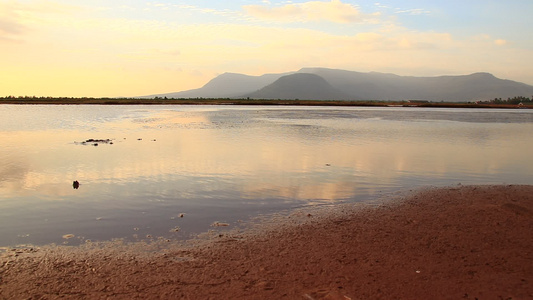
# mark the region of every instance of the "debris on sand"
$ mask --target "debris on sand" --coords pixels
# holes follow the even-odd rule
[[[169,230],[169,232],[179,232],[180,231],[180,227],[177,226]]]
[[[178,218],[182,218],[186,215],[183,213],[181,213],[177,216],[173,216],[169,219],[174,220]]]
[[[97,146],[100,144],[108,144],[112,145],[113,143],[112,139],[88,139],[84,141],[83,141],[80,143],[75,142],[76,144],[89,145]]]
[[[226,223],[215,221],[217,222],[215,222],[210,226],[215,227],[224,227],[231,226],[227,223]]]

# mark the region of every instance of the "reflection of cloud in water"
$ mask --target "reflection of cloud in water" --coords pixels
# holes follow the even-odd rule
[[[141,228],[139,234],[168,233],[177,223],[173,217],[186,211],[188,218],[179,218],[180,234],[206,226],[217,220],[231,222],[250,216],[299,206],[329,204],[341,201],[363,201],[380,194],[421,185],[435,185],[465,183],[530,183],[533,166],[527,152],[533,145],[530,135],[533,123],[514,123],[510,124],[463,122],[455,120],[435,121],[442,116],[428,116],[423,120],[402,119],[400,111],[374,112],[354,109],[336,110],[329,114],[331,108],[199,107],[61,107],[56,114],[53,106],[20,110],[34,116],[24,116],[26,131],[0,123],[1,156],[0,167],[0,234],[3,241],[23,242],[16,236],[27,234],[34,240],[62,242],[61,236],[67,233],[99,239],[130,236],[133,228]],[[88,139],[113,139],[113,144],[102,144],[98,147],[75,144]],[[73,179],[82,184],[77,191],[72,188]],[[425,110],[406,110],[406,115],[412,115]],[[63,124],[60,118],[63,113],[69,116]],[[465,114],[459,118],[468,119],[470,115]]]
[[[300,200],[305,201],[310,204],[314,202],[318,203],[329,202],[333,202],[344,199],[348,199],[354,196],[354,190],[356,189],[357,183],[346,181],[347,182],[326,183],[316,182],[312,183],[296,184],[291,185],[286,183],[256,183],[258,184],[250,183],[243,187],[242,197],[246,199],[277,198],[290,199],[291,203],[294,200]]]
[[[19,190],[23,189],[24,185],[24,180],[27,174],[30,170],[30,166],[20,156],[15,153],[0,153],[0,156],[4,158],[0,164],[0,194],[10,194],[9,190],[10,191]]]
[[[503,131],[488,127],[493,124],[466,124],[457,122],[421,124],[360,118],[350,118],[345,114],[338,118],[322,120],[304,111],[296,113],[303,119],[290,119],[296,114],[276,112],[271,120],[266,112],[204,112],[163,110],[152,114],[109,120],[94,132],[80,132],[72,130],[35,131],[15,132],[3,139],[12,146],[4,150],[12,159],[0,167],[3,194],[19,193],[23,190],[35,190],[44,195],[63,197],[73,195],[72,180],[80,180],[83,189],[90,189],[90,184],[135,184],[141,182],[175,182],[182,195],[194,196],[195,190],[233,189],[241,192],[243,197],[254,197],[258,195],[298,199],[335,199],[351,197],[362,184],[367,188],[385,183],[393,183],[406,174],[415,174],[419,176],[469,172],[483,174],[496,173],[507,166],[522,165],[522,150],[533,147],[531,140],[522,135],[524,130],[514,133],[514,138],[523,139],[524,148],[506,148],[505,154],[500,153],[503,146],[496,143],[507,138]],[[116,143],[99,147],[86,147],[73,144],[88,138],[116,138]],[[198,178],[208,178],[211,182],[202,183]],[[512,130],[513,124],[507,124],[506,131]]]

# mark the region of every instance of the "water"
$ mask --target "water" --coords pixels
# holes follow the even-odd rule
[[[0,245],[63,243],[73,245],[88,240],[107,240],[118,238],[141,240],[158,237],[184,239],[213,228],[211,224],[217,221],[229,224],[231,229],[251,217],[309,205],[332,205],[345,202],[364,201],[392,192],[429,185],[436,186],[463,184],[533,184],[533,162],[531,158],[533,123],[533,110],[437,109],[411,108],[370,108],[235,106],[30,106],[0,105]],[[89,139],[110,139],[112,143],[83,143]],[[79,190],[72,187],[74,179],[80,182]]]

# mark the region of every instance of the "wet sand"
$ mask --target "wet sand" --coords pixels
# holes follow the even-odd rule
[[[209,239],[184,245],[167,244],[162,250],[154,250],[161,245],[86,245],[82,247],[48,247],[7,251],[0,259],[0,299],[55,299],[59,298],[114,299],[490,299],[533,299],[533,186],[459,186],[450,188],[428,189],[382,202],[378,205],[342,205],[337,207],[295,211],[289,216],[274,218],[269,222],[244,232],[222,232]]]

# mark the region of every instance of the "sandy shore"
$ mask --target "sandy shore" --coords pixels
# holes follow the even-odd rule
[[[70,247],[55,247],[9,251],[0,257],[0,299],[54,299],[58,298],[119,299],[442,299],[533,299],[533,186],[459,186],[445,189],[428,189],[372,207],[345,205],[332,209],[319,209],[315,211],[300,211],[245,233],[224,233],[208,241],[182,246],[170,245],[163,250],[150,252],[148,245],[137,247],[129,245]]]

